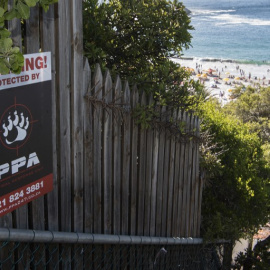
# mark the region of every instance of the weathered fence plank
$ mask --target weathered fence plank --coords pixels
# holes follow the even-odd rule
[[[102,184],[101,179],[102,171],[102,154],[101,150],[102,144],[102,122],[103,112],[102,105],[97,101],[102,100],[102,95],[103,79],[100,67],[98,64],[95,71],[93,83],[94,83],[93,95],[95,99],[95,103],[93,113],[93,153],[94,157],[93,174],[93,179],[94,183],[93,190],[94,215],[94,233],[102,233]]]
[[[130,110],[130,101],[131,103],[130,92],[128,82],[125,82],[122,100],[124,109],[123,118],[123,123],[122,127],[123,131],[123,144],[122,142],[123,147],[122,151],[123,159],[122,175],[121,192],[122,190],[121,199],[122,203],[121,206],[122,210],[121,211],[122,216],[121,217],[122,222],[121,227],[121,234],[125,235],[129,233],[129,220],[130,198],[130,159],[131,155],[130,146],[130,135],[131,137],[130,129],[131,125]]]
[[[171,142],[170,138],[171,136],[169,131],[167,129],[165,136],[165,150],[163,164],[164,168],[163,177],[162,199],[162,214],[161,231],[161,236],[167,236],[167,229],[168,209],[168,196],[169,184],[169,164],[170,158]],[[165,113],[165,114],[164,120],[166,124],[169,121],[168,110]]]
[[[200,178],[199,165],[199,144],[197,141],[196,148],[196,173],[195,171],[196,179],[195,199],[195,201],[196,213],[194,222],[195,232],[195,236],[198,237],[200,236],[201,215],[201,208],[202,198],[203,184],[203,180],[204,179]],[[198,139],[200,136],[200,122],[198,117],[196,120],[196,132],[195,134]]]
[[[190,204],[189,226],[190,228],[189,235],[195,235],[195,233],[193,223],[195,220],[194,211],[196,211],[195,206],[195,202],[196,186],[195,188],[196,182],[196,142],[194,141],[194,137],[192,137],[190,141],[191,147],[190,147],[192,152],[191,159],[191,169],[190,167],[191,173],[190,177],[191,183],[190,189],[191,187],[189,206]],[[191,117],[191,125],[190,123],[191,134],[194,134],[196,126],[195,125],[196,118],[195,117]]]
[[[57,140],[59,131],[57,128],[58,116],[57,109],[58,105],[57,103],[58,97],[56,81],[56,49],[55,32],[55,28],[54,17],[56,11],[52,5],[47,12],[43,11],[42,13],[41,30],[42,35],[41,38],[41,47],[44,52],[50,51],[51,55],[52,83],[51,82],[52,92],[52,130],[53,164],[53,173],[54,177],[53,182],[53,191],[47,194],[46,199],[48,227],[49,230],[55,231],[59,229],[58,216],[58,171],[57,160],[58,152],[57,154],[58,145],[59,141]]]
[[[113,145],[114,149],[113,164],[113,189],[114,187],[113,196],[113,234],[121,234],[121,166],[122,162],[121,155],[122,151],[121,142],[121,115],[118,110],[118,104],[121,104],[122,94],[122,86],[121,81],[119,76],[117,76],[114,87],[115,91],[113,98],[116,109],[114,116],[113,135]]]
[[[145,200],[144,219],[144,234],[145,236],[149,236],[150,232],[150,228],[151,202],[152,174],[152,170],[153,146],[153,138],[154,132],[153,128],[149,128],[146,132],[146,164],[145,185],[145,195],[144,202]],[[153,103],[153,100],[152,95],[149,99],[148,103],[149,105]]]
[[[84,224],[83,220],[84,216],[84,196],[83,191],[84,187],[83,174],[83,127],[84,101],[83,80],[80,78],[83,73],[83,45],[81,41],[83,37],[82,17],[77,15],[82,9],[82,1],[72,1],[71,11],[71,16],[72,22],[71,26],[72,30],[71,45],[72,45],[71,54],[72,67],[71,72],[72,75],[71,80],[71,110],[76,113],[71,113],[71,122],[73,143],[72,146],[72,182],[73,188],[72,195],[73,199],[72,212],[72,225],[74,231],[82,233],[84,229]],[[76,268],[81,269],[83,268],[83,257],[75,251],[74,260],[76,264]]]
[[[71,99],[71,85],[72,81],[71,66],[71,21],[70,6],[72,5],[71,0],[64,1],[59,1],[58,6],[57,35],[58,35],[57,44],[57,52],[56,56],[57,70],[56,79],[58,82],[58,100],[57,109],[58,107],[57,115],[59,115],[58,130],[59,128],[59,149],[58,158],[60,167],[59,176],[59,190],[60,198],[59,196],[60,204],[60,226],[59,230],[68,232],[72,231],[72,210],[73,206],[72,185],[72,147],[71,143],[73,143],[71,134],[72,130],[71,115],[72,112],[71,107],[72,102]],[[70,260],[71,256],[70,252],[63,254],[64,260]],[[67,269],[71,269],[70,265]]]
[[[103,131],[104,129],[103,138],[103,181],[104,203],[104,234],[112,234],[112,172],[113,174],[112,165],[112,122],[113,120],[112,111],[105,107],[103,113],[104,120],[103,123]],[[112,102],[112,79],[108,70],[105,75],[104,82],[103,95],[105,104],[111,104]]]
[[[46,216],[48,230],[55,231],[59,230],[58,209],[59,202],[58,201],[58,179],[57,152],[59,140],[58,141],[57,116],[57,95],[56,72],[56,56],[55,25],[55,9],[52,5],[47,12],[42,11],[41,24],[40,22],[41,34],[40,40],[41,46],[41,51],[46,52],[51,51],[51,57],[52,81],[51,85],[52,89],[52,148],[53,158],[52,156],[53,164],[53,190],[45,196],[45,207],[47,211]],[[54,267],[51,261],[48,266],[48,269],[53,269],[57,270],[60,267]],[[53,260],[57,260],[59,253],[58,251],[54,253]],[[49,249],[52,251],[52,248]]]
[[[144,231],[144,221],[145,201],[145,195],[144,197],[145,192],[145,188],[146,168],[146,142],[147,138],[146,135],[146,131],[141,124],[140,131],[140,142],[138,158],[139,166],[138,172],[139,176],[138,181],[138,218],[137,216],[138,223],[137,234],[139,235],[143,235]],[[147,94],[143,93],[141,99],[141,106],[146,106],[146,95]]]
[[[176,137],[175,155],[174,170],[174,186],[173,191],[172,222],[172,236],[175,236],[180,235],[180,222],[181,212],[181,207],[179,207],[179,202],[181,199],[180,180],[181,182],[180,172],[180,168],[181,148],[181,142],[178,137],[177,139]],[[181,121],[181,111],[176,112],[175,124],[179,126]]]
[[[71,64],[71,53],[70,46],[71,42],[70,9],[70,0],[64,2],[60,1],[58,4],[58,14],[59,18],[58,25],[58,44],[57,57],[56,61],[58,65],[57,68],[58,72],[57,74],[59,96],[58,112],[59,116],[59,135],[60,145],[59,143],[60,150],[59,154],[60,170],[60,190],[61,198],[60,200],[61,230],[66,231],[71,231],[71,211],[72,207],[71,192],[71,180],[72,176],[71,165],[71,124],[70,120],[71,110],[70,92],[71,82],[71,72],[70,68]]]
[[[93,114],[93,106],[89,99],[91,96],[91,70],[87,59],[84,59],[83,84],[84,94],[86,101],[85,101],[84,124],[84,161],[83,165],[84,173],[84,232],[89,233],[93,231],[93,120],[92,116]]]
[[[186,143],[185,141],[181,144],[181,148],[180,167],[180,178],[179,180],[180,182],[181,198],[179,202],[179,209],[181,209],[181,217],[179,221],[180,227],[180,235],[183,236],[184,236],[185,232],[185,223],[186,203],[186,191],[185,187],[186,177],[186,172],[185,161],[186,157],[185,153]],[[184,129],[184,125],[186,125],[186,114],[182,112],[181,118],[182,120],[183,129]]]
[[[158,216],[156,205],[157,207],[157,189],[158,169],[158,164],[159,144],[159,134],[158,130],[154,130],[153,142],[152,159],[152,164],[151,183],[151,198],[150,219],[150,228],[149,235],[151,236],[155,236],[156,230],[156,220],[157,214]]]
[[[175,155],[176,143],[175,138],[172,134],[170,140],[171,141],[170,148],[169,168],[168,181],[168,199],[167,212],[167,216],[166,235],[172,235],[172,223],[173,217],[172,215],[173,205],[174,183],[175,177],[174,179],[175,161]],[[173,111],[172,114],[172,119],[176,119],[176,111]],[[172,121],[171,119],[169,120]]]
[[[186,229],[185,233],[186,237],[188,237],[192,234],[190,234],[191,225],[189,221],[190,221],[190,212],[191,204],[190,206],[191,198],[191,194],[192,174],[192,153],[193,147],[191,137],[188,141],[186,150],[188,151],[186,152],[188,156],[187,161],[188,162],[186,166],[185,167],[187,171],[187,180],[185,185],[187,192],[186,211],[186,223],[185,227]],[[189,135],[192,131],[192,116],[191,114],[187,114],[187,132]]]
[[[165,140],[166,132],[165,130],[160,128],[158,131],[159,131],[159,142],[158,163],[158,169],[157,176],[158,174],[157,183],[157,190],[156,217],[156,225],[155,223],[156,229],[156,233],[155,231],[156,236],[161,236],[162,213],[162,211],[163,183],[164,167],[163,161],[164,163],[165,145]],[[160,114],[159,120],[160,122],[164,119],[162,119],[162,115],[166,112],[166,108],[162,107],[159,112]]]
[[[195,210],[194,213],[193,230],[195,237],[199,237],[200,235],[198,229],[197,231],[198,213],[201,213],[199,207],[199,181],[200,183],[199,174],[199,146],[198,141],[195,145],[195,147],[194,152],[195,150],[194,156],[195,168],[194,175],[195,179],[194,194],[195,198],[194,203]],[[195,130],[196,130],[194,134],[197,137],[199,137],[199,124],[198,117],[196,117],[195,124]]]
[[[84,215],[83,198],[83,126],[84,103],[83,96],[83,80],[80,78],[83,73],[83,45],[81,41],[83,37],[82,16],[77,16],[82,10],[82,1],[72,1],[71,11],[72,31],[71,43],[72,47],[71,60],[72,61],[71,66],[72,66],[71,73],[72,74],[71,81],[71,108],[74,113],[71,114],[72,120],[72,136],[73,140],[72,155],[73,164],[72,168],[73,172],[73,183],[74,189],[72,194],[74,203],[73,208],[73,223],[74,231],[79,232],[83,232],[83,217]],[[76,267],[80,268],[80,264]]]
[[[190,143],[191,142],[187,141],[185,143],[185,154],[184,177],[183,202],[183,206],[182,208],[184,212],[184,216],[183,231],[185,237],[188,237],[189,229],[189,225],[188,221],[189,219],[189,215],[190,187],[190,170],[191,160]],[[189,131],[190,119],[190,115],[185,112],[184,113],[184,118],[186,123],[185,132],[188,133]]]
[[[138,158],[137,160],[138,153],[138,125],[136,124],[136,120],[133,115],[131,122],[131,137],[132,135],[131,142],[131,164],[130,175],[131,173],[130,180],[130,234],[132,235],[136,235],[137,223],[137,207],[138,203],[137,198],[137,194],[138,172]],[[134,86],[132,90],[131,97],[131,109],[134,111],[139,101],[139,94],[136,86]]]

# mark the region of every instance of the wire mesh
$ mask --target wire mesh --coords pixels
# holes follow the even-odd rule
[[[139,269],[155,270],[168,269],[188,270],[217,269],[221,269],[223,257],[224,244],[214,245],[166,245],[162,246],[156,245],[125,245],[121,244],[113,245],[87,244],[66,244],[44,243],[36,243],[14,242],[6,241],[0,243],[0,269],[66,269],[92,269],[96,270],[101,269],[116,270]]]

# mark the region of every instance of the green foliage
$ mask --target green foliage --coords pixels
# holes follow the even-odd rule
[[[149,104],[151,105],[137,105],[133,113],[133,116],[136,120],[136,124],[140,124],[143,129],[147,129],[151,127],[151,123],[153,120],[157,115],[157,114],[154,109],[154,104]]]
[[[259,248],[257,243],[253,250],[249,248],[244,252],[240,252],[237,256],[235,260],[235,264],[233,268],[234,269],[245,269],[250,269],[265,270],[269,269],[270,261],[270,248],[269,239],[267,243],[260,247]],[[265,241],[265,240],[261,242],[258,243],[261,243]]]
[[[201,171],[205,173],[206,184],[204,189],[202,215],[203,215],[202,232],[205,238],[209,239],[218,238],[235,240],[247,233],[254,232],[261,224],[265,224],[269,217],[269,210],[266,205],[269,205],[269,195],[266,187],[268,180],[261,174],[261,170],[265,168],[265,161],[263,154],[261,141],[257,134],[250,131],[249,126],[243,123],[235,118],[225,114],[218,105],[210,102],[200,104],[201,130],[203,132],[207,131],[210,142],[208,147],[203,153],[201,165]]]
[[[28,19],[30,15],[30,11],[31,7],[35,7],[38,3],[46,12],[51,4],[58,2],[58,0],[14,0],[10,8],[8,10],[8,0],[0,0],[0,74],[7,74],[10,72],[17,74],[21,72],[21,69],[24,63],[24,58],[18,47],[13,47],[12,39],[10,37],[11,33],[7,30],[5,26],[5,22],[16,18],[21,19]]]
[[[4,38],[0,39],[0,68],[1,74],[5,74],[9,73],[10,69],[13,73],[19,73],[21,72],[21,68],[23,64],[24,60],[23,56],[20,52],[19,48],[15,47],[16,48],[12,47],[12,42],[11,38]]]
[[[113,75],[118,74],[124,79],[128,79],[130,84],[136,83],[140,89],[152,93],[162,104],[175,103],[181,105],[192,102],[188,97],[191,93],[199,85],[194,82],[189,83],[190,74],[178,65],[168,59],[173,56],[181,56],[182,49],[190,47],[191,36],[188,31],[193,29],[190,24],[190,19],[186,13],[183,4],[177,1],[167,1],[163,0],[159,1],[150,0],[138,1],[125,1],[113,0],[105,1],[99,5],[99,0],[86,0],[84,3],[84,47],[85,53],[89,60],[90,66],[99,63],[105,70],[105,67],[110,69]]]
[[[263,87],[256,88],[248,87],[245,91],[241,91],[240,96],[236,101],[228,104],[226,108],[225,108],[227,112],[232,114],[245,123],[249,123],[250,127],[254,132],[258,132],[259,135],[264,142],[268,142],[270,134],[270,87],[265,88]]]
[[[58,2],[58,0],[39,0],[39,3],[40,5],[44,10],[46,13],[48,10],[50,5],[51,5]]]
[[[249,87],[244,91],[239,91],[239,98],[234,102],[228,104],[224,109],[227,114],[234,115],[234,117],[245,123],[249,128],[253,132],[257,133],[261,139],[263,144],[262,146],[264,157],[267,162],[264,169],[261,170],[261,174],[266,177],[270,178],[270,128],[270,87]]]

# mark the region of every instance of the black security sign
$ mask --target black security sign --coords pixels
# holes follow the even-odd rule
[[[43,195],[52,190],[53,185],[52,162],[52,135],[51,92],[51,80],[45,76],[45,80],[40,82],[34,81],[27,84],[13,85],[9,88],[0,89],[0,216],[12,211],[17,208]],[[25,72],[19,76],[33,76]],[[35,55],[29,55],[32,57],[41,57],[39,53]],[[34,74],[39,74],[36,70]]]

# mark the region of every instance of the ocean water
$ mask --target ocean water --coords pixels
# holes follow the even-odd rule
[[[192,58],[216,59],[231,60],[242,63],[266,64],[270,64],[270,0],[182,0],[183,4],[192,12],[191,17],[191,25],[196,29],[190,32],[193,37],[191,42],[192,48],[183,51],[183,57]]]

